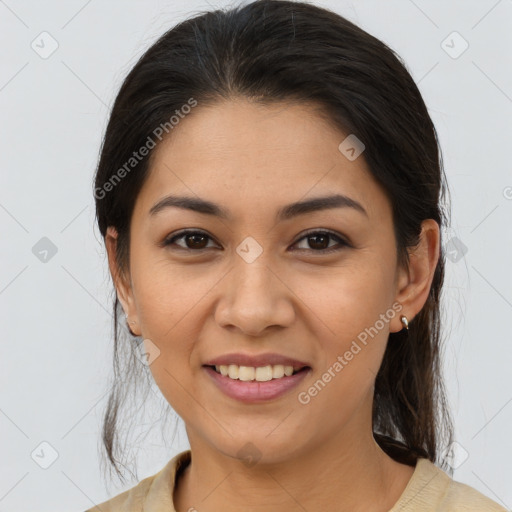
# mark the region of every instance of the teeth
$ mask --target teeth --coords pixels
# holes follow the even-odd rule
[[[230,364],[232,365],[216,365],[215,370],[223,376],[227,376],[232,379],[246,381],[251,381],[255,380],[261,382],[269,381],[273,379],[281,378],[284,376],[291,376],[293,373],[293,366],[275,365],[269,365],[262,367],[249,367]]]

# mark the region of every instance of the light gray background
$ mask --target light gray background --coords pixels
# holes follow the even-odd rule
[[[0,511],[26,511],[84,510],[136,484],[106,488],[101,478],[98,454],[100,427],[111,370],[111,308],[108,269],[101,238],[94,224],[94,205],[91,182],[111,104],[124,77],[144,50],[165,30],[195,12],[211,7],[203,1],[30,1],[0,0],[1,67],[0,72],[0,106],[2,114],[0,208],[0,302],[2,337],[0,418],[1,436]],[[445,291],[446,325],[445,371],[456,427],[458,465],[453,478],[471,485],[508,508],[512,507],[512,428],[512,336],[510,330],[512,302],[512,165],[510,160],[512,99],[512,1],[487,0],[458,2],[409,0],[347,2],[342,0],[317,2],[342,14],[392,47],[402,56],[421,91],[438,130],[453,201],[452,227],[445,231],[446,239],[453,238]],[[157,432],[139,443],[138,474],[139,480],[160,470],[170,457],[189,446],[181,424],[178,438],[166,448]],[[32,248],[45,236],[56,246],[57,254],[37,257]],[[51,39],[39,35],[45,30],[58,42],[58,49],[44,60],[30,45],[51,48]],[[59,456],[47,470],[38,464],[50,463],[53,449]],[[228,6],[228,2],[211,0],[214,7]],[[469,45],[461,55],[465,39]]]

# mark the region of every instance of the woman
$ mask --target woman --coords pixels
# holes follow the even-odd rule
[[[399,58],[384,44],[337,14],[308,4],[271,0],[261,0],[233,9],[202,14],[169,30],[144,54],[123,83],[108,123],[95,181],[98,224],[106,246],[116,293],[114,312],[116,359],[129,351],[135,362],[139,353],[166,400],[184,421],[191,449],[174,456],[159,473],[90,510],[206,511],[259,510],[355,511],[506,510],[476,490],[449,477],[452,427],[440,370],[440,296],[444,275],[444,254],[440,235],[447,218],[442,203],[446,187],[436,132],[417,87]],[[124,381],[116,379],[105,417],[103,438],[109,459],[118,473],[116,419],[126,390]],[[118,308],[123,308],[130,336],[127,348],[119,347]]]

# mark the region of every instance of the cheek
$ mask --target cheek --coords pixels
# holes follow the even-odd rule
[[[202,322],[197,321],[197,314],[201,305],[201,299],[207,291],[207,283],[203,283],[202,287],[195,286],[195,280],[178,272],[174,269],[162,268],[162,265],[155,264],[133,273],[134,296],[143,339],[150,339],[159,351],[158,355],[150,365],[150,369],[157,384],[169,401],[184,394],[182,386],[190,387],[191,352],[198,337]]]
[[[196,396],[195,382],[196,370],[191,368],[198,363],[192,359],[193,350],[197,340],[200,336],[200,322],[194,321],[194,306],[198,300],[195,296],[187,299],[186,294],[162,292],[152,287],[140,295],[141,299],[139,311],[143,337],[150,339],[158,348],[159,352],[149,368],[158,387],[169,404],[182,417],[187,417],[187,411],[190,407],[190,396]],[[165,283],[161,283],[162,289],[165,290]]]
[[[393,276],[377,262],[372,263],[369,259],[361,260],[360,265],[333,271],[322,279],[305,283],[303,287],[303,292],[311,309],[320,319],[324,319],[332,334],[343,339],[354,337],[367,327],[373,325],[379,317],[381,313],[385,313],[391,305],[393,286]]]
[[[362,385],[369,385],[377,373],[384,353],[389,332],[390,321],[396,313],[391,307],[392,276],[380,264],[368,265],[356,271],[344,272],[333,276],[323,294],[315,293],[312,297],[316,297],[314,304],[311,308],[328,329],[322,329],[322,336],[318,335],[323,344],[324,361],[321,369],[339,375],[343,374],[345,378],[337,380],[339,386],[349,386],[358,382]],[[339,364],[344,367],[341,371]],[[334,367],[336,362],[340,363]],[[326,380],[330,378],[327,374]]]
[[[190,323],[189,318],[195,311],[199,310],[205,297],[216,281],[212,273],[197,269],[193,272],[183,266],[173,265],[165,258],[152,261],[149,254],[144,261],[141,256],[140,261],[150,262],[143,266],[134,264],[133,276],[134,294],[138,313],[143,335],[157,340],[161,343],[167,343],[181,333],[186,325]]]

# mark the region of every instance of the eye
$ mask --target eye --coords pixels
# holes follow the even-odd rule
[[[164,246],[174,245],[176,240],[184,239],[184,246],[178,244],[178,247],[185,250],[201,250],[206,248],[206,241],[211,238],[207,233],[200,231],[188,230],[184,230],[173,236],[165,239],[161,245]]]
[[[298,244],[305,239],[312,249],[306,248],[299,248],[298,251],[309,250],[320,253],[325,254],[341,250],[344,247],[350,247],[349,243],[339,236],[329,231],[311,231],[297,241],[294,245]],[[181,249],[186,250],[200,251],[208,248],[208,240],[213,240],[208,234],[202,231],[188,230],[184,230],[164,240],[161,245],[164,247],[174,245]],[[334,240],[338,242],[336,248],[336,245],[329,247],[329,240]],[[181,245],[175,242],[179,240],[183,241]]]
[[[339,236],[329,231],[311,231],[296,242],[296,244],[305,239],[309,245],[314,248],[313,252],[317,252],[325,254],[341,250],[344,246],[348,247],[351,245]],[[338,248],[336,245],[330,247],[325,245],[329,239],[338,241]],[[304,250],[308,250],[308,248],[301,248],[300,251]],[[310,243],[312,239],[314,243]]]

